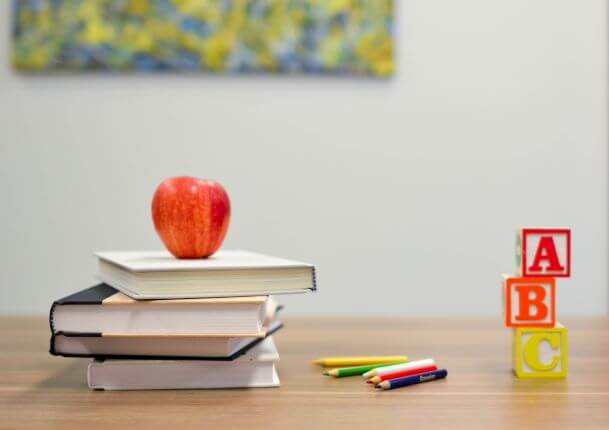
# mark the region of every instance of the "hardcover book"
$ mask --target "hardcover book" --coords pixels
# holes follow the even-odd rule
[[[88,366],[88,386],[93,389],[114,390],[178,389],[198,389],[252,387],[272,387],[279,386],[279,380],[276,369],[276,362],[280,359],[272,338],[268,337],[249,352],[233,361],[169,360],[95,360]]]
[[[59,332],[51,336],[50,345],[50,354],[67,357],[85,357],[103,359],[166,359],[175,360],[179,359],[196,360],[220,360],[231,361],[244,354],[283,327],[281,321],[273,321],[269,326],[264,337],[242,337],[170,335],[146,336],[131,335],[119,336],[107,336],[95,333],[69,333]]]
[[[264,337],[269,323],[277,309],[277,305],[273,299],[267,296],[238,297],[206,299],[154,300],[140,301],[131,299],[107,284],[100,284],[55,301],[50,312],[51,332],[55,335],[59,332],[66,334],[97,334],[104,337],[145,336],[157,337],[161,335],[184,336],[251,337]]]
[[[243,251],[220,251],[205,259],[177,259],[166,251],[150,252],[128,252],[100,252],[96,254],[98,258],[98,275],[99,279],[135,299],[163,299],[250,296],[306,292],[316,290],[315,267],[310,264]]]

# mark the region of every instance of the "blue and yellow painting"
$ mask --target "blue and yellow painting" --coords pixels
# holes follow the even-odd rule
[[[394,72],[394,27],[393,0],[49,0],[13,0],[13,63],[17,69],[26,71],[87,70],[154,71],[158,70],[199,71],[218,73],[278,73],[353,74],[386,77]]]

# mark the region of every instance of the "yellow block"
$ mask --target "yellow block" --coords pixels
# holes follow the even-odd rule
[[[513,368],[517,378],[563,378],[567,376],[568,370],[568,329],[557,321],[555,327],[519,327],[514,329],[513,346]]]

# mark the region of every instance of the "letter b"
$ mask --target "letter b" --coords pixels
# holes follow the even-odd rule
[[[555,280],[551,278],[515,277],[504,277],[505,309],[505,325],[509,327],[520,327],[524,326],[535,327],[552,327],[555,323]]]

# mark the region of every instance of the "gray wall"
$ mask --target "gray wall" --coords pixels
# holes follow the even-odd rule
[[[516,225],[568,225],[574,227],[574,278],[558,283],[560,314],[603,314],[608,310],[607,63],[607,2],[600,0],[461,0],[398,0],[398,74],[390,81],[326,78],[170,76],[21,76],[9,66],[9,1],[0,4],[0,226],[0,311],[4,313],[46,312],[53,299],[92,284],[95,269],[94,250],[161,248],[150,221],[149,202],[155,187],[164,177],[181,174],[215,178],[225,184],[233,201],[234,215],[225,247],[250,249],[315,262],[319,269],[320,292],[314,295],[285,298],[290,314],[497,314],[500,310],[499,273],[514,270],[513,235]]]

